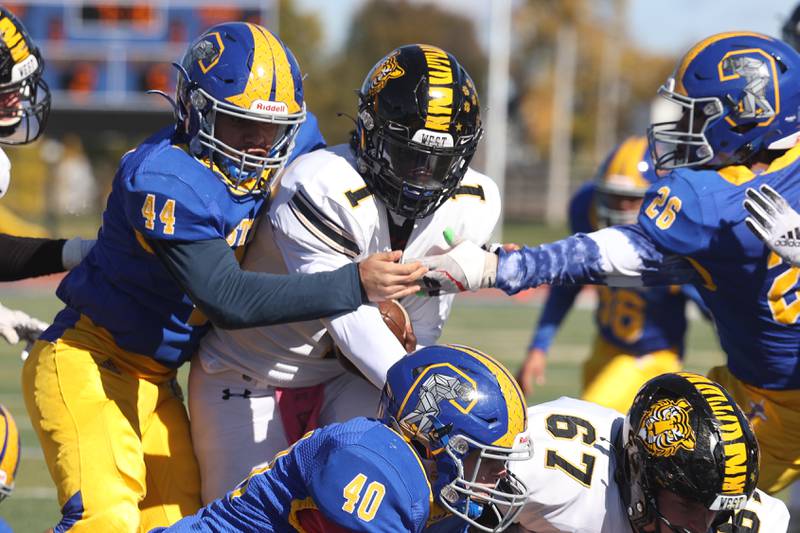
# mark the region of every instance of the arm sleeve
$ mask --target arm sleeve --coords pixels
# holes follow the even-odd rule
[[[526,247],[514,252],[499,251],[496,286],[509,294],[544,284],[566,285],[585,284],[602,284],[618,286],[649,286],[678,284],[695,281],[696,271],[684,260],[664,254],[654,240],[637,225],[606,228],[589,234],[579,233],[562,240],[532,248]]]
[[[385,324],[376,305],[363,305],[355,311],[341,315],[331,319],[322,320],[338,348],[364,375],[372,384],[381,389],[385,383],[387,371],[393,364],[406,355],[405,349]]]
[[[186,242],[153,239],[149,242],[162,262],[198,308],[202,310],[216,326],[226,329],[244,328],[314,319],[354,310],[360,306],[363,298],[357,264],[351,263],[337,270],[309,275],[282,275],[242,271],[226,241],[222,239]]]
[[[544,351],[548,350],[563,320],[573,304],[577,295],[581,291],[581,286],[553,286],[550,290],[536,329],[528,349],[540,349]]]
[[[66,241],[62,239],[53,239],[22,237],[0,234],[0,281],[11,281],[61,272],[65,270],[62,261],[62,250]]]

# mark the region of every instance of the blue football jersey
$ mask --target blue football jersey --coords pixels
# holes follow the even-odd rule
[[[238,252],[243,252],[255,220],[265,202],[263,195],[244,194],[231,187],[220,173],[195,159],[178,143],[174,127],[168,127],[155,134],[123,157],[113,183],[96,244],[84,261],[67,275],[58,288],[57,295],[68,306],[56,316],[54,323],[41,337],[46,340],[57,339],[84,314],[96,326],[107,330],[118,347],[126,351],[149,356],[166,367],[175,368],[191,357],[209,324],[156,256],[147,241],[156,240],[194,241],[224,239]],[[313,121],[300,138],[300,150],[317,148],[323,140]]]
[[[595,313],[595,321],[601,336],[610,343],[633,355],[642,355],[665,349],[675,349],[682,355],[685,334],[687,327],[685,308],[687,301],[686,295],[678,286],[625,288],[598,286],[599,303]],[[571,201],[569,210],[572,233],[589,233],[598,229],[594,207],[596,184],[592,180],[580,188]]]
[[[400,531],[417,532],[423,531],[431,510],[432,496],[431,488],[418,456],[403,438],[379,421],[361,417],[339,424],[333,424],[309,433],[263,468],[256,468],[236,489],[200,510],[197,514],[183,519],[163,531],[176,532],[214,531],[219,532],[288,532],[301,531],[328,532],[361,531],[395,533]]]
[[[662,252],[687,257],[703,281],[698,287],[704,301],[714,317],[721,344],[728,357],[728,368],[738,379],[758,387],[769,389],[800,389],[800,374],[796,371],[800,348],[800,303],[799,294],[800,268],[791,267],[769,251],[747,228],[744,222],[748,212],[742,207],[746,188],[768,184],[788,199],[800,198],[800,147],[796,147],[774,162],[764,173],[754,174],[744,167],[728,167],[719,171],[678,169],[654,185],[647,194],[639,217],[639,225]]]

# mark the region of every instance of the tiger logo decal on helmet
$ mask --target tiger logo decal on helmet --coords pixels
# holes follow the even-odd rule
[[[405,71],[398,63],[397,57],[399,53],[396,49],[383,59],[381,63],[374,68],[368,80],[366,87],[367,95],[372,96],[382,90],[390,79],[398,78],[404,75]]]
[[[684,399],[673,400],[669,399],[663,399],[655,402],[645,411],[637,434],[641,438],[644,445],[654,456],[663,457],[673,456],[681,449],[692,451],[695,447],[695,436],[690,420],[691,405]]]

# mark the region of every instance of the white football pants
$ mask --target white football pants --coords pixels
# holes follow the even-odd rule
[[[274,387],[232,370],[215,373],[207,373],[200,362],[195,360],[190,366],[188,398],[193,446],[200,467],[203,504],[207,504],[231,490],[250,473],[251,469],[272,459],[276,453],[287,448],[288,444],[280,414],[277,410]],[[319,416],[319,427],[335,422],[342,422],[358,416],[375,417],[381,392],[366,380],[349,372],[344,373],[325,384],[323,404]]]

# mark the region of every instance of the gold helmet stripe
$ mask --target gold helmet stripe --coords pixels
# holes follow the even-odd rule
[[[452,87],[453,81],[453,67],[446,52],[435,46],[421,44],[419,46],[425,57],[428,69],[428,101],[425,128],[448,132],[453,114],[453,91]]]
[[[507,424],[508,430],[504,435],[492,443],[492,445],[510,448],[514,445],[517,435],[525,431],[527,424],[527,407],[525,398],[514,376],[506,369],[504,365],[492,357],[475,349],[460,345],[448,345],[468,354],[477,359],[489,369],[496,378],[506,402],[506,407],[508,419]]]
[[[227,98],[228,102],[248,110],[254,100],[270,100],[273,81],[275,85],[275,92],[274,101],[284,102],[288,107],[288,113],[295,113],[301,111],[301,105],[295,99],[295,89],[289,60],[280,42],[268,31],[262,27],[254,24],[248,23],[254,42],[254,56],[250,76],[245,88],[242,93]]]
[[[707,402],[714,416],[719,422],[725,458],[722,490],[722,494],[729,495],[739,495],[745,492],[748,470],[747,465],[748,453],[747,444],[744,438],[744,430],[741,423],[741,419],[737,414],[738,407],[723,391],[719,385],[704,376],[688,372],[677,373],[692,384]]]

